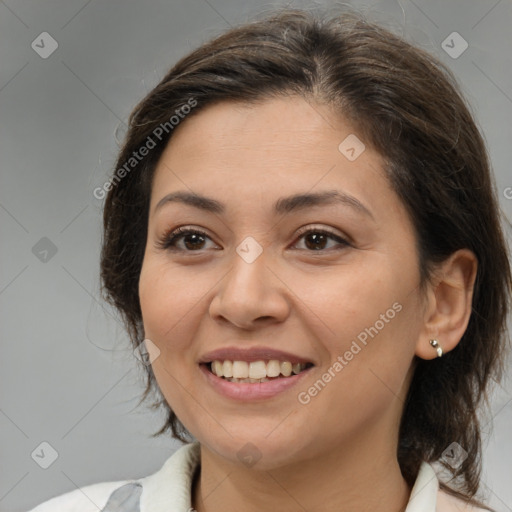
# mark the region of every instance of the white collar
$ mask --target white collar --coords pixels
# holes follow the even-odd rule
[[[436,512],[436,504],[439,487],[438,480],[433,468],[427,462],[422,462],[415,482],[413,486],[408,504],[406,508],[405,512]]]
[[[194,473],[200,461],[200,445],[197,441],[181,447],[167,460],[159,471],[138,481],[142,483],[144,491],[141,496],[140,507],[141,511],[162,512],[169,512],[169,507],[171,503],[175,512],[188,512],[192,509],[191,500],[192,482]]]

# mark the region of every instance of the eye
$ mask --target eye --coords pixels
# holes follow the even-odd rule
[[[333,232],[324,228],[310,228],[301,232],[299,239],[303,238],[307,249],[311,249],[316,252],[321,251],[326,249],[325,245],[328,240],[334,241],[343,247],[350,246],[349,242]]]
[[[206,238],[210,238],[207,233],[198,229],[194,229],[181,227],[173,231],[167,232],[158,240],[157,245],[160,249],[191,252],[194,251],[202,250]],[[183,239],[185,249],[177,246],[177,243]]]
[[[161,249],[190,252],[199,251],[205,249],[205,240],[210,238],[207,233],[201,230],[183,227],[179,227],[173,231],[166,232],[157,242],[157,246]],[[324,228],[309,228],[299,233],[299,239],[304,238],[306,250],[312,250],[316,252],[328,249],[324,246],[330,240],[335,242],[342,247],[351,245],[347,241],[338,235]],[[183,240],[184,247],[177,245]]]

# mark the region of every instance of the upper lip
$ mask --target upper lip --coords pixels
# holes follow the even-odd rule
[[[298,356],[289,352],[278,350],[268,347],[253,347],[244,349],[236,347],[226,347],[209,352],[202,355],[198,362],[199,364],[211,362],[217,360],[223,361],[227,360],[234,361],[245,361],[250,362],[262,360],[272,360],[287,361],[293,364],[302,363],[313,363],[310,359]]]

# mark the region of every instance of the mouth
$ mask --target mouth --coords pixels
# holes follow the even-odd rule
[[[292,377],[301,373],[314,366],[313,363],[293,363],[290,361],[282,361],[275,359],[253,361],[229,360],[218,360],[202,363],[201,364],[207,371],[224,380],[234,383],[248,383],[253,384],[262,383],[274,380],[285,379]]]

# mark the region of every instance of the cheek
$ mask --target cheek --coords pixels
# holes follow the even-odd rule
[[[366,273],[353,272],[341,275],[325,289],[323,294],[315,293],[309,295],[310,300],[323,306],[317,310],[318,314],[329,328],[329,336],[322,341],[327,345],[332,363],[341,357],[343,369],[335,373],[343,378],[336,379],[343,388],[348,382],[354,394],[347,400],[364,401],[391,392],[398,393],[412,361],[421,323],[417,290],[414,286],[416,273],[409,274],[405,271],[401,274],[394,271],[392,267],[383,265],[375,265],[371,271],[368,268]]]
[[[378,424],[381,419],[394,411],[398,414],[405,400],[407,385],[407,377],[414,354],[414,346],[410,341],[409,334],[413,329],[407,325],[406,305],[387,324],[377,316],[367,323],[348,319],[351,331],[356,334],[338,338],[338,344],[330,346],[331,360],[330,370],[324,367],[324,373],[319,380],[330,381],[325,386],[317,381],[312,385],[316,388],[303,390],[310,398],[310,414],[323,418],[326,431],[331,431],[342,437],[372,425]],[[387,309],[376,308],[376,312],[385,314]],[[309,398],[302,396],[303,400]]]
[[[370,316],[366,315],[366,321],[352,324],[354,328],[352,337],[344,340],[342,356],[346,362],[342,371],[343,383],[339,380],[339,385],[345,389],[349,383],[351,393],[348,399],[356,412],[360,407],[362,414],[379,414],[393,403],[399,407],[405,397],[407,375],[413,360],[416,343],[421,326],[416,305],[416,297],[394,291],[389,296],[389,302],[381,300],[379,304],[372,304],[373,314]]]
[[[145,258],[139,281],[139,293],[140,301],[144,322],[150,325],[156,322],[160,323],[171,324],[176,317],[183,316],[188,306],[188,302],[187,298],[194,288],[194,284],[184,278],[184,273],[172,269],[168,263],[160,261],[160,258],[150,256]]]
[[[142,314],[145,336],[155,343],[170,362],[174,362],[180,359],[185,353],[192,355],[190,350],[191,342],[197,328],[200,316],[205,314],[204,307],[206,296],[212,285],[205,275],[200,275],[189,268],[179,268],[166,261],[161,261],[155,257],[149,257],[144,261],[139,281],[139,296]]]
[[[161,392],[175,413],[186,418],[188,407],[185,401],[191,397],[183,389],[190,387],[190,366],[195,354],[190,349],[192,345],[191,341],[198,321],[197,316],[200,309],[198,302],[205,293],[198,288],[196,280],[188,278],[184,273],[171,268],[168,262],[162,262],[154,258],[146,258],[142,267],[139,282],[139,294],[145,337],[151,340],[159,349],[159,355],[152,363],[152,369]]]
[[[394,316],[393,304],[399,300],[401,294],[396,279],[384,261],[375,261],[371,267],[365,266],[338,267],[317,275],[300,275],[292,271],[282,280],[293,283],[293,290],[299,299],[296,305],[305,304],[304,315],[319,326],[319,330],[325,331],[325,336],[322,341],[338,351],[344,351],[347,344],[360,333],[373,326],[377,322],[381,325],[380,315],[391,309],[386,318]]]

